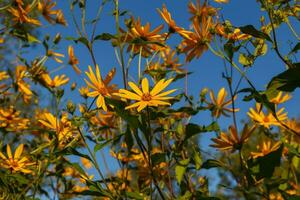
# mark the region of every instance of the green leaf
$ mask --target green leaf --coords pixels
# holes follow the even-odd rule
[[[259,44],[255,47],[254,56],[258,57],[256,56],[262,56],[266,54],[268,49],[268,45],[264,43],[263,44]]]
[[[246,34],[248,34],[256,38],[266,39],[267,40],[271,42],[272,42],[272,38],[271,40],[270,36],[263,32],[257,30],[254,26],[250,25],[246,25],[246,26],[239,27],[242,32]]]
[[[233,41],[229,40],[224,46],[224,50],[226,54],[230,60],[231,61],[232,61],[234,53],[233,46]]]
[[[269,92],[259,92],[251,88],[246,88],[241,90],[237,93],[241,93],[250,92],[250,95],[246,96],[243,100],[245,101],[249,101],[253,99],[255,99],[256,102],[260,103],[266,107],[269,111],[275,115],[276,114],[275,109],[275,104],[269,101],[267,94]]]
[[[186,191],[184,194],[184,195],[178,197],[177,200],[190,200],[192,197],[192,193],[190,191]]]
[[[132,133],[129,126],[128,125],[125,133],[125,142],[129,151],[130,151],[134,144],[133,141],[134,141],[132,135]]]
[[[162,47],[165,47],[165,45],[161,43],[153,41],[146,41],[141,38],[136,38],[131,41],[129,42],[133,44],[144,45],[151,44],[155,44]]]
[[[154,166],[166,161],[166,153],[154,153],[156,154],[152,154],[151,157],[152,165]]]
[[[283,72],[272,78],[272,79],[269,83],[267,88],[269,89],[270,88],[275,89],[281,91],[291,92],[295,90],[296,88],[300,87],[300,78],[299,80],[300,74],[300,66],[296,66],[295,68],[291,68]]]
[[[296,156],[300,158],[300,153],[296,148],[291,145],[287,143],[285,143],[285,147],[289,148],[288,149],[289,154],[295,155]]]
[[[192,74],[194,72],[189,72],[185,73],[181,73],[181,74],[176,73],[176,75],[172,82],[174,82],[183,78],[187,76],[188,75]]]
[[[102,192],[90,190],[85,190],[81,192],[73,192],[73,194],[76,194],[86,196],[96,196],[100,197],[104,197],[108,196],[102,193]]]
[[[239,63],[245,66],[249,66],[253,65],[253,59],[252,59],[248,56],[247,56],[243,53],[242,52],[239,56]]]
[[[214,122],[212,123],[208,126],[200,126],[196,124],[191,123],[187,124],[186,129],[186,136],[184,140],[185,141],[189,139],[191,137],[196,135],[200,133],[208,132],[219,131],[220,129],[220,128],[217,122]]]
[[[89,42],[85,37],[81,37],[73,41],[76,43],[80,42],[81,43],[85,45],[87,47],[89,47]]]
[[[258,179],[265,178],[271,178],[275,169],[275,167],[280,166],[281,157],[283,148],[283,145],[281,145],[277,150],[270,153],[262,157],[259,157],[255,159],[251,159],[247,161],[249,167],[252,171],[252,172]]]
[[[300,50],[300,42],[298,42],[295,46],[289,53],[289,55],[293,53],[297,53],[298,50]]]
[[[30,43],[41,43],[41,41],[36,38],[36,37],[32,35],[27,32],[19,30],[14,30],[10,33],[14,36],[17,37],[22,40]]]
[[[193,160],[194,160],[196,169],[199,170],[201,167],[202,163],[201,154],[200,155],[199,151],[194,151]]]
[[[130,198],[130,199],[141,200],[145,199],[146,198],[139,193],[137,192],[126,192],[126,196]]]
[[[117,114],[123,119],[128,122],[131,128],[135,128],[136,129],[140,127],[140,123],[137,116],[135,115],[131,115],[131,113],[127,110],[125,110],[125,106],[124,102],[117,100],[106,98],[105,101],[106,101],[110,104],[114,106],[114,109]]]
[[[214,168],[218,167],[222,167],[224,166],[223,163],[220,162],[220,161],[212,159],[210,159],[206,160],[202,165],[201,168],[206,169]]]
[[[112,39],[116,37],[115,36],[111,34],[107,33],[102,33],[102,34],[95,36],[94,41],[97,40],[102,40],[107,41]]]
[[[106,139],[103,143],[99,143],[95,145],[94,149],[94,153],[95,153],[108,145],[113,142],[120,139],[120,137],[121,137],[125,134],[121,134],[119,135],[114,138],[107,140]]]
[[[180,184],[184,175],[186,171],[186,169],[190,161],[189,157],[188,159],[186,159],[179,161],[179,162],[175,167],[175,171],[177,182]]]
[[[20,174],[8,174],[8,177],[13,178],[18,182],[22,184],[28,184],[30,180],[29,179],[25,177]]]
[[[81,174],[85,176],[86,176],[85,170],[78,164],[80,163],[76,163],[68,162],[69,165],[73,167]]]
[[[290,196],[292,197],[288,197],[287,200],[299,200],[300,198],[300,196]]]
[[[63,153],[74,155],[81,157],[83,157],[91,161],[92,162],[91,158],[89,156],[82,153],[81,153],[74,148],[72,147],[68,147],[70,148],[67,148],[61,152]]]

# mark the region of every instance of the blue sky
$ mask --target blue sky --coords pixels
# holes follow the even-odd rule
[[[164,3],[179,26],[189,27],[187,5],[189,1],[185,0],[176,1],[172,0],[165,1],[161,0],[120,0],[120,10],[129,10],[135,17],[139,16],[143,23],[150,22],[153,28],[163,23],[156,9],[161,8]],[[223,66],[223,61],[209,52],[205,52],[202,57],[186,65],[189,70],[193,72],[188,78],[189,95],[193,95],[198,99],[199,92],[205,87],[212,89],[217,93],[221,87],[227,86],[226,80],[222,78]],[[236,0],[231,0],[229,4],[217,4],[213,2],[211,4],[220,7],[220,11],[225,19],[230,20],[233,25],[239,26],[251,24],[259,28],[260,24],[259,19],[263,12],[260,9],[256,1]],[[258,59],[253,67],[248,72],[249,79],[252,80],[257,88],[263,90],[273,76],[285,70],[285,66],[278,58],[271,49],[270,44],[267,55]],[[94,48],[97,62],[101,68],[102,75],[106,75],[113,66],[117,67],[117,73],[114,82],[122,88],[121,75],[121,70],[115,58],[114,50],[111,46],[110,42],[102,41],[97,41]],[[68,6],[68,1],[58,1],[57,8],[63,9],[66,18],[69,24],[67,28],[61,26],[49,27],[44,31],[54,36],[58,31],[62,34],[64,39],[69,36],[77,38],[78,36],[72,22]],[[57,52],[65,53],[67,56],[67,46],[73,44],[75,51],[75,55],[79,58],[80,62],[79,66],[82,71],[86,71],[88,65],[92,65],[92,61],[86,48],[82,44],[76,45],[71,41],[63,40]],[[96,35],[106,32],[114,34],[116,32],[112,12],[113,6],[111,2],[104,8],[98,26]],[[243,95],[239,95],[236,106],[241,109],[237,114],[238,121],[244,120],[248,119],[246,114],[250,106],[254,106],[254,102],[241,102]],[[296,91],[293,99],[286,103],[286,109],[291,117],[297,117],[300,109],[299,104],[299,96]],[[79,87],[85,85],[84,81],[85,75],[83,72],[79,77],[74,73],[70,66],[66,66],[57,73],[64,73],[70,76],[71,82],[76,81]],[[286,37],[289,32],[287,27],[283,26],[279,31],[278,37],[279,45],[285,52],[288,50]],[[95,18],[100,1],[87,1],[87,18],[91,19]],[[204,112],[191,119],[193,123],[197,123],[202,125],[211,123],[209,112]],[[223,130],[232,124],[232,119],[222,117],[219,121]],[[201,144],[208,148],[209,139],[214,134],[208,133],[202,139]],[[170,86],[170,88],[184,88],[184,83],[182,81]],[[71,93],[68,90],[67,95],[68,99],[77,99],[80,95]],[[134,61],[131,70],[135,79],[136,77],[137,66]],[[50,71],[59,66],[53,62],[49,62],[48,65]],[[31,56],[39,55],[41,52],[34,50]],[[238,73],[234,73],[234,81],[236,82],[239,77]],[[74,15],[79,19],[81,14],[77,11]],[[243,81],[241,88],[249,86]],[[111,169],[115,168],[116,164],[111,164]],[[112,159],[108,159],[108,162],[112,163]],[[168,30],[166,24],[164,30]]]

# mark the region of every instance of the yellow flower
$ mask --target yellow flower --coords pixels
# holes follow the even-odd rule
[[[90,169],[92,166],[92,165],[91,161],[86,158],[82,157],[81,156],[81,161],[83,165],[86,169]]]
[[[63,54],[55,52],[51,50],[48,50],[47,52],[47,56],[52,57],[55,61],[59,63],[63,63],[63,61],[59,58],[63,58],[65,56]]]
[[[89,88],[93,90],[86,95],[88,96],[97,98],[96,103],[97,107],[99,108],[103,108],[104,111],[107,111],[107,106],[105,102],[105,97],[112,97],[112,94],[117,91],[116,89],[116,85],[113,84],[109,86],[109,84],[114,76],[116,71],[114,67],[109,73],[103,81],[102,79],[98,65],[96,67],[96,76],[92,69],[90,65],[89,68],[89,72],[85,72],[91,82],[90,82],[85,79],[85,81]]]
[[[259,106],[261,105],[257,103],[256,107],[257,107],[255,111],[253,108],[250,108],[249,112],[247,113],[250,118],[254,121],[260,125],[264,126],[264,127],[268,128],[273,125],[278,126],[280,126],[280,124],[278,121],[284,122],[288,117],[287,116],[287,112],[283,113],[284,112],[284,108],[279,109],[276,113],[278,120],[271,114],[273,113],[268,113],[266,116],[263,111],[258,111],[260,110]]]
[[[18,86],[18,90],[23,94],[28,95],[26,96],[30,96],[32,95],[32,91],[30,89],[30,85],[26,83],[23,79],[25,78],[26,74],[26,68],[27,70],[26,66],[22,66],[20,65],[18,66],[17,66],[15,71],[16,75],[16,83]]]
[[[4,38],[2,37],[0,37],[0,44],[4,43]]]
[[[270,102],[274,103],[275,104],[280,104],[285,102],[289,100],[290,98],[291,100],[292,95],[291,97],[288,93],[284,95],[283,96],[283,92],[280,91],[277,96],[271,99]]]
[[[277,192],[273,192],[269,194],[269,200],[283,200],[286,198],[282,198],[284,197],[280,194],[282,193]]]
[[[28,15],[31,10],[31,6],[29,5],[27,5],[25,9],[21,6],[23,6],[23,3],[17,3],[17,7],[15,8],[12,7],[8,8],[8,12],[12,14],[14,18],[13,17],[13,21],[15,21],[20,24],[27,23],[35,25],[41,25],[40,21],[29,17]]]
[[[0,71],[0,82],[5,80],[9,78],[9,76],[6,71]],[[4,89],[8,86],[4,83],[2,84],[1,82],[0,87],[0,94],[5,95],[7,93],[7,89]]]
[[[125,108],[126,110],[131,108],[138,107],[137,110],[139,112],[148,106],[154,106],[156,107],[160,105],[170,105],[170,103],[166,101],[173,98],[172,97],[168,97],[166,96],[176,91],[176,89],[165,91],[167,92],[159,93],[163,90],[171,83],[173,79],[166,80],[164,79],[160,80],[153,88],[150,92],[149,89],[149,83],[147,78],[142,79],[142,91],[135,83],[131,82],[128,83],[131,88],[134,92],[129,91],[124,89],[120,89],[118,95],[119,96],[123,98],[129,99],[137,101],[137,102],[133,104],[128,106]]]
[[[60,10],[59,9],[56,15],[56,23],[66,26],[67,26],[67,23],[65,19],[62,11]]]
[[[80,95],[84,98],[87,98],[88,96],[89,91],[89,87],[81,87],[80,89],[79,87],[79,91]]]
[[[234,111],[232,108],[227,108],[225,107],[231,104],[232,104],[232,99],[225,101],[227,94],[225,88],[221,88],[218,93],[217,99],[215,96],[213,91],[211,89],[210,93],[210,97],[212,102],[210,103],[206,102],[208,103],[208,108],[212,111],[212,115],[217,118],[219,118],[221,115],[222,113],[224,116],[228,116],[230,115],[226,112],[236,112],[240,110],[236,108],[235,109]],[[236,99],[236,95],[233,99],[234,100]]]
[[[179,73],[181,73],[185,71],[185,70],[179,68],[183,65],[179,63],[179,58],[177,57],[176,56],[177,53],[176,50],[171,50],[171,48],[169,47],[167,47],[160,51],[161,56],[163,60],[162,67],[164,67],[175,71]]]
[[[51,130],[56,132],[57,138],[60,145],[64,144],[73,139],[76,132],[73,130],[72,129],[72,125],[70,121],[68,119],[66,114],[64,113],[61,118],[61,119],[56,118],[55,116],[48,112],[46,112],[42,117],[42,119],[38,120],[39,122],[47,128]]]
[[[132,27],[130,27],[128,32],[129,33],[124,33],[126,31],[121,30],[122,33],[123,31],[124,35],[123,38],[125,41],[130,43],[127,49],[127,51],[132,51],[132,47],[134,53],[138,53],[142,50],[142,56],[146,57],[150,55],[153,51],[156,51],[160,49],[165,40],[165,34],[159,34],[159,32],[163,29],[163,25],[157,26],[154,30],[150,31],[150,23],[148,23],[144,26],[141,25],[140,17],[136,22],[133,17],[132,19]]]
[[[168,24],[169,28],[169,33],[173,33],[176,32],[183,36],[184,37],[187,32],[190,32],[185,30],[181,27],[177,26],[175,21],[172,19],[171,15],[168,11],[164,3],[163,6],[162,11],[159,9],[157,9],[159,13],[165,22]]]
[[[9,106],[11,107],[4,108],[0,108],[0,127],[4,128],[9,131],[13,130],[14,131],[18,132],[28,128],[28,126],[29,120],[25,118],[20,117],[21,113],[20,111],[15,110],[13,106]]]
[[[230,1],[228,0],[214,0],[215,2],[220,3],[228,3]]]
[[[191,1],[188,6],[189,12],[194,16],[190,19],[201,18],[206,18],[210,16],[213,16],[217,14],[217,9],[211,6],[207,5],[207,1],[205,0],[205,1],[201,6],[200,0],[197,0],[196,5],[194,5]]]
[[[67,75],[62,74],[64,75],[58,76],[58,75],[54,77],[54,79],[52,80],[49,74],[45,73],[41,75],[42,79],[44,80],[48,87],[52,88],[59,87],[68,83],[69,79],[69,78],[65,76]]]
[[[43,0],[38,2],[38,9],[42,14],[45,19],[50,23],[55,23],[55,18],[54,18],[50,15],[57,15],[58,11],[56,10],[51,10],[56,4],[56,2],[52,2],[51,0]]]
[[[219,149],[224,151],[225,150],[230,150],[233,152],[242,148],[242,146],[249,138],[252,133],[255,129],[255,126],[253,126],[249,129],[247,125],[245,125],[241,134],[241,137],[239,137],[236,129],[234,126],[230,126],[229,129],[229,131],[230,135],[226,134],[227,133],[222,132],[219,134],[221,135],[216,138],[213,138],[212,140],[215,144],[209,145],[211,146]]]
[[[79,64],[79,60],[75,57],[74,52],[74,50],[72,46],[71,45],[68,47],[68,51],[69,59],[68,64],[70,64],[73,68],[76,73],[79,74],[81,73],[81,70],[79,69],[77,65]]]
[[[114,130],[117,130],[117,124],[118,120],[117,115],[113,112],[103,112],[99,111],[98,114],[92,117],[91,117],[90,121],[95,127],[96,128],[100,128],[98,129],[102,131],[99,131],[101,135],[103,134],[106,139],[111,138],[114,136]]]
[[[239,40],[245,40],[251,38],[251,35],[241,33],[241,30],[238,28],[235,29],[231,32],[227,31],[225,27],[222,25],[219,24],[216,26],[216,30],[217,34],[221,35],[222,36],[227,39],[236,41]]]
[[[205,18],[203,17],[202,16],[201,21],[197,18],[194,18],[193,22],[193,26],[194,32],[186,32],[184,36],[184,38],[179,46],[179,48],[181,52],[186,54],[186,62],[190,62],[194,57],[199,58],[208,48],[207,44],[208,42],[209,44],[212,39],[212,35],[210,31],[213,26],[214,26],[213,22],[212,17]]]
[[[1,161],[0,166],[4,168],[8,169],[12,172],[14,172],[14,173],[19,171],[25,173],[32,173],[32,170],[28,169],[28,167],[34,164],[32,161],[31,163],[27,157],[21,157],[21,156],[23,152],[24,145],[22,144],[20,144],[17,148],[13,156],[12,153],[11,149],[9,145],[6,146],[7,154],[7,158],[4,154],[0,152],[0,157]]]
[[[257,147],[258,150],[260,150],[260,152],[252,152],[250,153],[253,158],[255,158],[262,157],[272,152],[277,150],[280,146],[281,145],[280,141],[279,141],[272,145],[272,143],[269,139],[268,141],[264,141],[259,145]]]
[[[4,80],[9,78],[9,76],[6,71],[0,71],[0,81]]]
[[[292,135],[290,131],[283,131],[286,129],[284,129],[281,131],[285,134],[289,134],[288,137],[291,137],[291,140],[297,143],[300,143],[300,125],[299,121],[298,121],[295,118],[289,119],[285,122],[285,125],[295,132],[299,134],[292,133]]]

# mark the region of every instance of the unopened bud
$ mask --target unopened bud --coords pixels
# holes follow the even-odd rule
[[[76,107],[73,102],[69,100],[67,103],[67,111],[72,114],[75,112],[76,108]]]
[[[76,82],[73,82],[71,85],[71,91],[75,90],[77,85]]]
[[[58,44],[60,42],[61,38],[61,34],[59,33],[57,33],[53,40],[53,41],[54,44]]]

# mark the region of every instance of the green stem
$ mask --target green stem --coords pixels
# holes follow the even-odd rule
[[[92,161],[96,169],[96,170],[102,179],[107,189],[108,190],[109,190],[112,195],[113,193],[110,189],[103,174],[104,173],[102,173],[96,158],[94,154],[92,152],[84,137],[84,136],[80,128],[78,126],[77,130],[78,130],[83,141],[85,146],[87,149],[92,159]]]

